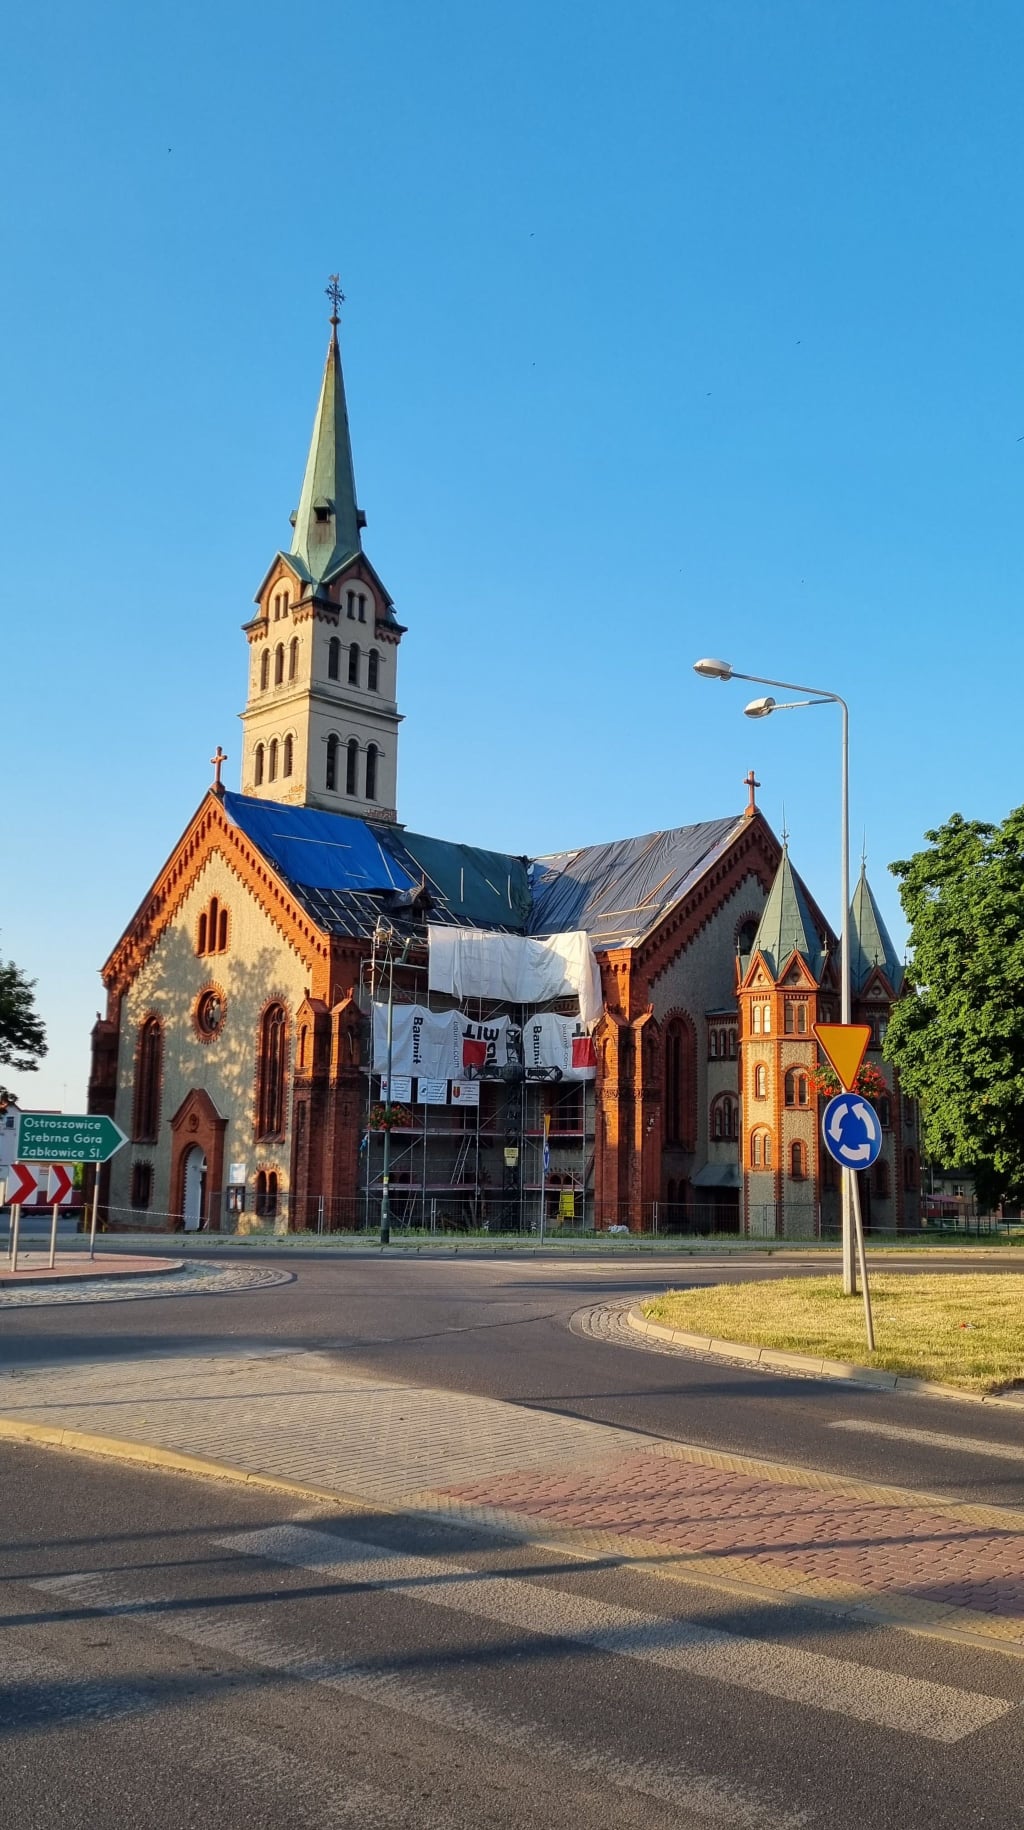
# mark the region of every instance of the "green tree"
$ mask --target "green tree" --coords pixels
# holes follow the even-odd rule
[[[35,1008],[34,990],[35,981],[29,980],[13,961],[0,961],[0,1069],[11,1068],[19,1073],[35,1070],[47,1049],[45,1027]],[[0,1084],[0,1105],[6,1105],[14,1096]]]
[[[998,826],[953,815],[941,828],[927,833],[928,848],[889,866],[898,879],[913,950],[912,991],[893,1008],[884,1053],[899,1072],[903,1090],[921,1101],[924,1146],[937,1163],[972,1170],[981,1201],[992,1203],[1024,1192],[1024,808],[1019,808]]]

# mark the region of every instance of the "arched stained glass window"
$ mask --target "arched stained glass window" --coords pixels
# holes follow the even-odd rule
[[[133,1120],[133,1136],[136,1141],[156,1141],[158,1132],[162,1074],[163,1036],[162,1024],[157,1016],[150,1016],[142,1025],[139,1032]]]
[[[283,1004],[276,1002],[268,1007],[261,1020],[258,1041],[256,1121],[257,1136],[263,1137],[283,1135],[285,1127],[285,1082],[286,1014]]]

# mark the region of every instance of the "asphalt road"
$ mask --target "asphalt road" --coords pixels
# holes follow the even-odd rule
[[[223,1295],[0,1310],[0,1367],[154,1352],[216,1351],[227,1345],[310,1347],[350,1358],[360,1369],[618,1425],[701,1446],[801,1463],[824,1471],[1006,1505],[1024,1505],[1024,1411],[867,1390],[832,1381],[777,1375],[726,1362],[597,1338],[570,1325],[573,1317],[681,1283],[792,1275],[794,1266],[784,1260],[555,1261],[537,1258],[491,1259],[369,1256],[317,1259],[280,1256],[294,1281],[269,1289]]]
[[[1024,1661],[749,1601],[500,1543],[460,1530],[370,1515],[302,1514],[281,1497],[106,1464],[53,1451],[2,1444],[0,1787],[6,1824],[35,1830],[412,1830],[412,1826],[548,1830],[797,1830],[1005,1830],[1024,1821],[1024,1764],[1020,1759]]]

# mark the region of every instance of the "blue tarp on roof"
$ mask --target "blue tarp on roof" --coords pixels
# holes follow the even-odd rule
[[[223,797],[224,810],[282,875],[295,884],[323,890],[356,891],[412,890],[416,881],[386,848],[371,827],[362,819],[301,807],[292,807],[228,792]]]

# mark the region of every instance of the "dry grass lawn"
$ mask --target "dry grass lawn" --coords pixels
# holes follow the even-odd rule
[[[844,1298],[839,1277],[790,1278],[667,1293],[642,1305],[644,1313],[655,1322],[712,1338],[825,1357],[940,1382],[971,1391],[993,1393],[1024,1382],[1024,1277],[1013,1275],[906,1275],[883,1273],[870,1276],[876,1347],[874,1355],[866,1352],[862,1298]]]

